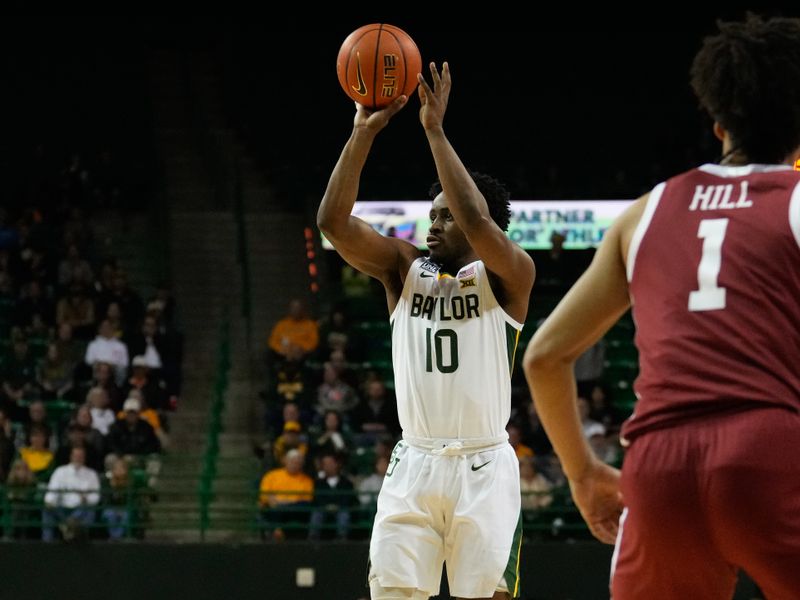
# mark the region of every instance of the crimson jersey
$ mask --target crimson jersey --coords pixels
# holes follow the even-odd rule
[[[633,414],[623,427],[623,439],[630,439],[648,430],[668,426],[706,413],[733,410],[750,405],[780,405],[800,412],[800,174],[787,166],[748,165],[738,166],[703,165],[660,184],[652,192],[630,245],[627,266],[641,371],[634,387],[638,400]]]

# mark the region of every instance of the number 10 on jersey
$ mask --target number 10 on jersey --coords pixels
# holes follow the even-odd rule
[[[433,372],[434,363],[438,371],[445,374],[455,372],[459,365],[458,354],[458,337],[456,331],[449,329],[441,329],[432,334],[432,328],[426,328],[426,354],[425,358],[426,372]]]

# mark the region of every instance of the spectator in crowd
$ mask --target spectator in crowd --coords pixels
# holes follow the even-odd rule
[[[74,419],[67,426],[60,445],[55,455],[54,466],[62,466],[68,464],[71,458],[71,452],[74,447],[82,447],[85,452],[84,465],[99,472],[103,469],[104,441],[101,436],[98,441],[99,432],[84,424],[80,424]]]
[[[91,383],[91,387],[99,387],[105,390],[109,400],[109,407],[113,410],[122,410],[124,397],[122,391],[115,381],[113,367],[107,363],[99,362],[94,365],[93,369],[94,377]]]
[[[165,336],[158,332],[158,321],[156,317],[148,314],[143,320],[141,330],[137,333],[130,335],[126,340],[127,345],[132,356],[136,357],[139,356],[143,357],[145,365],[152,369],[162,369],[164,366],[164,358],[167,358],[166,349],[166,341]]]
[[[28,342],[21,334],[14,334],[12,343],[13,347],[12,354],[2,362],[2,368],[1,373],[3,381],[3,395],[9,407],[18,412],[10,415],[13,420],[18,420],[19,412],[19,402],[28,397],[33,396],[36,390],[36,363],[29,350]]]
[[[24,329],[30,327],[33,323],[35,315],[39,315],[44,323],[48,326],[52,326],[55,321],[55,312],[53,304],[45,295],[42,289],[42,284],[37,280],[32,280],[27,285],[27,290],[25,296],[17,303],[15,320],[15,324]]]
[[[354,389],[357,389],[359,384],[359,378],[352,364],[348,362],[347,358],[343,349],[335,349],[330,352],[328,363],[325,364],[330,364],[337,372],[340,380]]]
[[[163,280],[157,284],[155,295],[148,300],[146,308],[148,314],[152,315],[156,320],[160,319],[165,330],[162,335],[175,328],[175,301],[168,283]]]
[[[316,461],[322,456],[334,454],[340,456],[346,456],[349,452],[352,445],[351,437],[343,425],[341,417],[337,411],[329,410],[324,414],[322,428],[317,427],[312,439],[313,441],[313,455]]]
[[[110,453],[107,457],[107,465],[110,467],[114,460],[128,457],[132,459],[138,457],[143,458],[160,452],[160,443],[151,425],[140,417],[141,403],[134,398],[128,398],[125,402],[123,408],[125,414],[124,419],[116,421],[110,428],[108,439],[108,446]],[[148,463],[148,473],[152,469]]]
[[[523,510],[539,510],[547,507],[553,502],[553,497],[551,493],[553,486],[542,474],[537,471],[533,457],[520,458],[520,481],[522,497],[522,506]]]
[[[509,443],[514,449],[518,460],[521,460],[525,458],[533,458],[534,454],[533,450],[522,442],[522,433],[520,427],[512,423],[509,423],[506,428]]]
[[[42,398],[50,400],[66,397],[73,387],[74,383],[74,364],[70,364],[65,356],[60,355],[58,343],[50,343],[44,360],[37,367],[37,382],[41,390]]]
[[[292,450],[298,450],[304,457],[307,455],[308,445],[302,433],[302,428],[300,423],[296,421],[288,421],[284,423],[283,432],[273,443],[273,456],[276,464],[283,464],[285,456]]]
[[[606,430],[604,426],[591,418],[591,406],[587,398],[579,395],[577,399],[578,411],[580,416],[584,437],[588,440],[595,436],[599,436],[604,437],[606,434]]]
[[[68,295],[58,300],[56,311],[56,321],[59,326],[66,323],[70,325],[74,336],[79,339],[89,340],[94,329],[95,317],[95,309],[93,301],[90,299],[81,285],[76,284],[69,287]]]
[[[22,429],[23,440],[27,442],[30,438],[30,434],[33,428],[38,428],[44,431],[46,435],[46,446],[49,448],[54,446],[57,439],[53,436],[53,432],[49,423],[47,409],[45,403],[40,400],[35,400],[28,405],[27,418]]]
[[[311,515],[309,530],[309,540],[319,540],[322,536],[322,528],[330,516],[334,519],[336,524],[336,536],[340,539],[346,539],[349,531],[351,519],[351,509],[357,502],[352,481],[342,473],[342,458],[335,454],[324,454],[321,459],[321,471],[316,478],[314,486],[314,501],[316,508]]]
[[[336,411],[343,415],[345,420],[349,420],[349,413],[358,403],[358,398],[354,389],[340,379],[339,373],[338,369],[328,362],[324,366],[323,383],[318,387],[316,408],[320,418],[327,411],[332,410]]]
[[[126,332],[125,328],[125,324],[119,304],[116,302],[110,302],[106,309],[105,317],[109,322],[114,337],[119,340],[123,340]]]
[[[146,400],[148,406],[155,410],[164,409],[167,407],[166,383],[158,376],[158,371],[151,370],[146,357],[142,355],[134,356],[131,365],[131,374],[127,381],[128,387],[128,396],[132,390],[138,390]],[[155,428],[155,424],[151,423]]]
[[[102,511],[102,519],[108,525],[109,540],[120,540],[127,537],[131,523],[131,497],[133,493],[129,473],[128,463],[122,459],[116,459],[112,464],[107,486],[104,490],[104,507]]]
[[[142,301],[138,294],[128,287],[127,274],[121,269],[117,269],[113,277],[111,289],[103,292],[99,297],[100,314],[105,314],[109,305],[113,302],[117,303],[122,313],[124,320],[124,329],[127,331],[135,331],[141,322],[144,315],[144,306]]]
[[[93,366],[99,362],[106,363],[114,367],[115,375],[115,380],[119,386],[124,382],[129,362],[129,358],[127,346],[115,337],[111,322],[105,318],[100,324],[97,337],[87,347],[85,358],[86,364]]]
[[[21,448],[19,452],[20,456],[34,475],[46,474],[52,465],[54,457],[53,453],[48,447],[48,432],[38,424],[31,427],[29,435],[29,445]]]
[[[313,320],[306,316],[303,304],[300,300],[296,299],[290,302],[288,315],[276,323],[270,334],[268,343],[270,350],[274,353],[273,360],[287,356],[291,347],[299,347],[305,357],[316,349],[319,343],[318,324]]]
[[[606,345],[605,341],[601,338],[576,359],[574,370],[576,380],[578,387],[578,393],[584,395],[589,395],[592,388],[602,379],[605,362],[605,355]]]
[[[94,281],[94,289],[97,296],[104,297],[111,294],[111,291],[113,287],[113,280],[115,276],[117,268],[117,264],[116,259],[108,259],[101,266],[99,277]]]
[[[382,486],[384,478],[388,469],[389,462],[387,458],[383,456],[378,456],[375,460],[373,472],[359,483],[358,488],[359,496],[358,496],[360,504],[365,508],[370,510],[372,515],[375,511],[378,493]]]
[[[352,413],[353,429],[359,432],[373,436],[388,433],[396,436],[400,430],[395,399],[388,394],[384,382],[379,379],[372,379],[364,385],[365,397],[355,408]]]
[[[75,284],[88,287],[92,285],[94,278],[91,267],[88,262],[81,257],[80,251],[76,244],[72,244],[67,249],[66,257],[59,262],[58,273],[58,282],[61,287],[65,289]]]
[[[54,343],[58,348],[58,352],[71,367],[73,371],[78,364],[83,362],[85,354],[85,343],[74,338],[72,325],[68,322],[63,322],[58,325],[57,338]]]
[[[13,462],[7,479],[5,483],[5,497],[10,514],[9,527],[5,532],[5,536],[16,539],[34,539],[40,535],[40,530],[33,524],[39,521],[39,509],[36,503],[37,482],[36,477],[23,459],[19,458]]]
[[[272,388],[266,393],[266,400],[274,405],[279,406],[287,402],[294,402],[307,406],[311,404],[310,376],[305,363],[303,350],[297,346],[292,346],[287,351],[286,355],[273,363]]]
[[[149,423],[161,444],[162,448],[167,445],[167,438],[163,427],[161,418],[158,412],[150,406],[145,395],[139,389],[133,388],[128,392],[128,399],[132,399],[139,403],[140,408],[139,415],[140,419]],[[117,415],[119,419],[124,419],[125,415],[124,410]]]
[[[73,422],[80,427],[84,435],[83,444],[87,451],[87,459],[86,464],[99,472],[102,470],[102,460],[91,460],[91,456],[100,459],[105,455],[105,440],[103,435],[98,430],[93,427],[93,419],[90,406],[87,403],[77,408]]]
[[[64,222],[63,227],[65,246],[66,248],[73,244],[77,246],[82,255],[91,252],[94,241],[94,234],[85,215],[80,206],[70,206],[67,218]]]
[[[531,448],[536,456],[542,456],[552,453],[552,445],[542,425],[534,403],[527,398],[524,413],[525,419],[519,423],[520,428],[523,433],[523,439],[527,445]]]
[[[143,356],[152,373],[164,382],[164,389],[165,400],[162,407],[172,410],[176,407],[181,385],[182,337],[178,332],[173,329],[159,326],[158,312],[159,309],[148,309],[139,331],[129,336],[126,340],[131,356]],[[162,305],[157,303],[157,308]]]
[[[590,404],[591,404],[590,418],[602,424],[606,429],[607,433],[614,432],[618,432],[621,421],[617,413],[609,401],[608,395],[604,386],[600,384],[596,384],[591,389],[589,393]]]
[[[340,308],[335,308],[321,328],[320,333],[322,356],[328,355],[332,350],[340,350],[347,353],[352,347],[352,334],[345,312]]]
[[[57,468],[50,479],[45,497],[45,507],[42,517],[42,540],[52,542],[55,538],[54,526],[59,526],[65,541],[73,539],[81,533],[80,527],[87,527],[93,524],[95,509],[99,501],[100,483],[97,473],[85,465],[86,454],[84,448],[78,446],[71,449],[70,464]]]
[[[272,529],[272,537],[277,541],[281,541],[286,538],[282,525],[292,522],[299,523],[307,523],[309,508],[313,499],[314,487],[314,482],[308,475],[303,472],[304,454],[296,449],[292,449],[285,455],[284,466],[269,471],[264,475],[260,483],[259,505],[262,511],[262,517],[267,527]]]
[[[92,428],[96,430],[103,436],[108,435],[111,426],[117,419],[113,410],[109,408],[109,399],[107,391],[101,387],[93,387],[88,392],[86,398],[86,404],[90,407],[90,411],[92,420]]]

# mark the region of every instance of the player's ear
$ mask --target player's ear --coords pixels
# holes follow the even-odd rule
[[[713,131],[715,136],[719,141],[724,141],[727,135],[726,131],[719,122],[715,121],[713,125]]]

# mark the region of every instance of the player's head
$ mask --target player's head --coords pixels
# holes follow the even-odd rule
[[[735,152],[751,163],[783,163],[800,148],[800,19],[776,18],[765,20],[750,14],[744,22],[718,22],[719,33],[706,38],[691,67],[691,84],[703,107],[716,122],[715,132],[720,138],[725,131],[729,137],[729,154]]]
[[[431,224],[429,232],[429,239],[430,255],[432,259],[442,263],[455,259],[469,251],[470,247],[463,232],[453,219],[448,208],[448,200],[442,189],[441,183],[437,180],[430,188],[429,194],[433,202],[430,213],[431,217]],[[473,171],[468,172],[486,201],[490,215],[494,221],[503,231],[507,230],[511,218],[510,203],[510,194],[502,183],[488,175]]]

